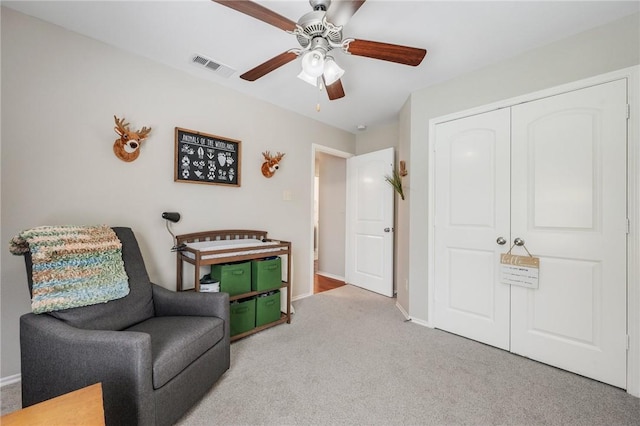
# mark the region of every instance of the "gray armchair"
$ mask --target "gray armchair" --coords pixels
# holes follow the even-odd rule
[[[135,236],[130,228],[113,228],[122,243],[122,252],[131,292],[124,298],[101,304],[36,315],[29,313],[20,318],[21,371],[22,377],[22,402],[25,407],[98,382],[102,382],[106,423],[113,425],[168,425],[174,423],[205,394],[230,366],[229,302],[227,293],[172,292],[150,282]],[[30,292],[32,287],[31,260],[29,254],[25,255]]]

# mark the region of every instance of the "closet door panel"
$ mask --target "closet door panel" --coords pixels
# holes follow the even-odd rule
[[[512,208],[511,225],[512,237],[524,239],[526,248],[535,256],[540,257],[539,288],[533,289],[513,286],[511,296],[511,350],[516,353],[621,387],[626,387],[626,93],[626,80],[620,80],[519,105],[512,107]],[[526,254],[520,247],[518,254]]]
[[[435,224],[435,307],[434,320],[436,327],[505,349],[509,349],[509,287],[500,283],[499,254],[509,248],[495,243],[498,237],[509,238],[509,109],[503,109],[441,124],[436,127]]]

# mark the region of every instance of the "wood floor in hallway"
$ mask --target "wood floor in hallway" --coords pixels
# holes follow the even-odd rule
[[[346,282],[335,279],[323,276],[324,275],[314,274],[314,294],[333,289],[340,287],[345,285]]]

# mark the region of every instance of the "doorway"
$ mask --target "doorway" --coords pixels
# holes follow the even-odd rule
[[[311,284],[317,275],[351,284],[391,297],[393,296],[393,189],[385,181],[385,175],[390,175],[393,168],[394,150],[390,148],[358,156],[313,144],[312,149],[312,180],[314,189],[311,218],[318,217],[310,222],[311,242],[310,250],[311,270]]]
[[[346,189],[346,159],[350,154],[334,151],[317,145],[314,149],[314,211],[313,234],[313,294],[329,290],[345,285],[345,257]]]

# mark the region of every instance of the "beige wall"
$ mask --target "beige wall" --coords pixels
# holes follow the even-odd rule
[[[132,227],[139,241],[151,280],[171,289],[175,289],[175,254],[169,251],[172,242],[161,216],[162,211],[180,211],[183,219],[172,227],[177,234],[214,229],[237,228],[265,229],[272,237],[293,241],[293,297],[311,292],[309,255],[312,221],[311,210],[313,189],[307,176],[311,175],[311,147],[314,143],[351,153],[355,151],[355,136],[224,88],[210,81],[202,80],[2,7],[1,35],[2,41],[1,240],[6,243],[18,232],[35,226],[53,224],[105,224]],[[241,140],[241,188],[173,182],[174,162],[174,130],[176,126]],[[1,291],[2,351],[1,378],[19,373],[19,348],[18,317],[30,310],[23,259],[9,254],[6,248],[2,251]],[[137,161],[127,164],[113,156],[112,145],[115,139],[113,114],[127,119],[133,127],[151,126],[153,130]],[[281,168],[272,179],[265,179],[259,171],[264,150],[286,152]],[[283,201],[283,191],[291,191],[292,201]],[[303,133],[311,136],[302,142],[298,136]]]
[[[360,132],[356,134],[356,155],[364,154],[392,147],[396,148],[398,145],[398,122],[394,122],[383,125],[373,126],[364,131]]]
[[[395,252],[395,276],[397,296],[397,305],[403,310],[405,315],[409,315],[408,311],[410,296],[409,274],[410,272],[409,251],[410,233],[410,222],[409,218],[412,192],[411,185],[413,167],[425,167],[418,160],[413,164],[410,154],[411,102],[407,101],[404,105],[399,114],[398,134],[398,143],[396,157],[396,162],[403,160],[406,162],[407,175],[402,178],[405,200],[403,201],[396,197],[395,234],[396,241]]]
[[[403,287],[399,287],[398,301],[409,305],[402,305],[415,320],[426,321],[428,313],[427,275],[428,203],[429,120],[436,117],[589,77],[639,64],[640,60],[640,15],[635,14],[603,26],[528,52],[498,64],[493,65],[412,94],[410,105],[410,120],[402,120],[402,130],[410,132],[410,150],[411,166],[409,170],[410,182],[409,197],[411,201],[408,223],[398,223],[399,228],[409,227],[409,288],[406,295],[401,293]],[[407,216],[401,216],[404,222]]]

